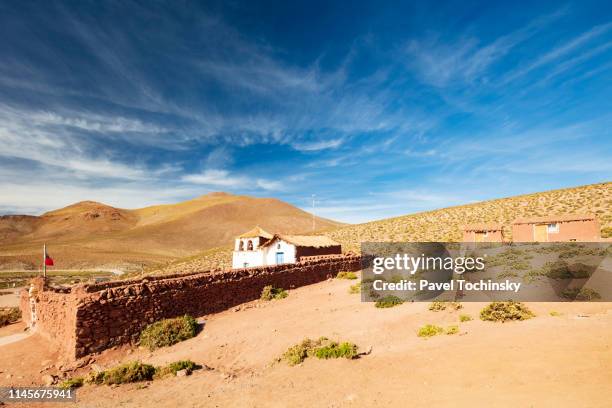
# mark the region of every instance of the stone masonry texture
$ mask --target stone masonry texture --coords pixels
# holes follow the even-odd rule
[[[361,269],[361,257],[356,255],[347,255],[338,257],[311,260],[294,264],[197,273],[185,275],[153,276],[140,279],[91,284],[80,284],[64,290],[47,286],[42,278],[34,279],[36,303],[36,330],[61,350],[64,356],[69,359],[79,358],[118,345],[137,342],[141,331],[148,325],[161,319],[175,317],[187,314],[198,316],[219,312],[249,301],[258,299],[264,286],[270,285],[281,288],[289,289],[320,282],[342,271],[356,271]],[[21,292],[21,307],[26,323],[30,320],[30,306],[28,290]]]

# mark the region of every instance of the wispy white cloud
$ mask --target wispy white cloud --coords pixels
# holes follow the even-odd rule
[[[504,84],[523,76],[536,69],[551,63],[566,55],[579,49],[590,42],[590,41],[603,35],[612,29],[612,23],[608,23],[606,24],[598,25],[556,47],[540,56],[530,64],[522,66],[506,75],[500,82],[500,85]]]
[[[444,42],[441,37],[432,35],[424,39],[413,39],[406,44],[405,51],[408,57],[407,64],[419,74],[424,80],[433,85],[440,87],[458,85],[451,83],[457,81],[471,83],[477,80],[483,81],[487,79],[485,75],[488,68],[503,58],[513,49],[546,28],[550,24],[565,14],[565,8],[554,13],[535,19],[524,26],[508,34],[503,35],[485,45],[478,37],[465,35],[453,42]]]
[[[292,146],[296,150],[309,152],[312,151],[316,151],[329,149],[333,149],[341,146],[344,140],[339,138],[337,139],[331,139],[321,140],[309,142],[293,143]]]
[[[185,182],[215,187],[235,189],[247,189],[259,188],[265,190],[282,190],[283,184],[279,181],[267,180],[263,178],[254,178],[233,174],[227,170],[219,169],[208,169],[200,173],[182,175],[181,180]]]

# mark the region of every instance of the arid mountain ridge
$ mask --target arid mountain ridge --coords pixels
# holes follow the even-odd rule
[[[342,226],[322,232],[341,243],[344,251],[360,252],[360,242],[376,242],[401,241],[416,242],[439,242],[460,241],[462,237],[462,227],[467,224],[478,223],[494,223],[504,225],[505,237],[512,239],[511,223],[517,218],[555,215],[588,213],[596,215],[600,223],[602,237],[612,237],[612,183],[608,182],[569,188],[535,193],[480,202],[407,215],[360,224]],[[221,247],[208,250],[185,259],[179,259],[159,269],[158,273],[177,273],[198,271],[231,264],[231,251],[229,247]]]
[[[42,243],[47,243],[57,265],[62,268],[157,269],[161,272],[186,272],[230,265],[232,239],[237,235],[257,225],[272,232],[287,233],[311,233],[312,215],[277,199],[259,198],[221,193],[212,193],[177,204],[160,205],[131,210],[121,209],[90,201],[81,202],[39,216],[13,215],[0,217],[0,268],[7,270],[36,269],[40,263]],[[603,183],[523,195],[446,208],[355,225],[344,225],[327,219],[317,218],[317,232],[330,236],[342,244],[344,250],[359,252],[360,241],[460,241],[461,227],[468,223],[489,222],[504,224],[507,238],[511,238],[511,223],[515,218],[553,215],[587,213],[596,214],[601,225],[602,236],[612,236],[612,182]]]
[[[129,264],[149,265],[191,255],[207,249],[230,244],[235,236],[257,225],[274,232],[287,233],[312,233],[312,215],[280,200],[272,198],[259,198],[221,193],[211,193],[194,199],[174,204],[152,206],[133,210],[122,209],[91,201],[83,201],[39,216],[11,215],[0,217],[0,266],[4,269],[31,269],[40,263],[40,253],[43,242],[48,245],[49,252],[56,260],[56,266],[64,268],[95,267],[124,268]],[[326,219],[316,217],[317,230],[334,228],[342,224]]]

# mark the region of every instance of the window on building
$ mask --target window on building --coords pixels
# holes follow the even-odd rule
[[[247,268],[249,264],[245,262],[243,265],[244,268]]]
[[[488,233],[490,233],[488,231],[484,231],[484,237],[488,237]]]
[[[548,224],[547,228],[547,232],[550,233],[558,233],[559,231],[559,225],[556,223],[551,223],[553,224]]]
[[[244,244],[242,240],[241,240],[239,244],[239,251],[243,251],[244,249]]]
[[[253,249],[253,243],[250,239],[247,244],[247,250],[248,250],[252,251]]]
[[[281,249],[281,244],[279,244],[281,243],[277,244],[277,249]]]

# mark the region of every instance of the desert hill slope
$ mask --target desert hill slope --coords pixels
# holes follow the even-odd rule
[[[358,251],[360,242],[375,241],[437,241],[442,242],[462,240],[462,225],[476,223],[492,223],[503,224],[505,237],[512,238],[511,223],[518,218],[556,215],[589,213],[597,215],[602,229],[602,236],[612,235],[612,182],[549,191],[498,199],[414,214],[367,223],[347,226],[329,232],[329,236],[343,244],[344,248]]]
[[[89,201],[80,202],[39,216],[0,216],[0,266],[10,264],[12,269],[38,265],[42,243],[46,243],[59,268],[87,268],[105,266],[124,267],[130,264],[153,264],[191,255],[207,249],[230,244],[235,236],[257,225],[274,232],[289,233],[311,232],[312,215],[280,200],[269,198],[258,198],[221,193],[213,193],[176,204],[153,206],[135,210],[119,209],[100,203]],[[316,225],[319,230],[337,227],[339,223],[318,217]]]
[[[360,242],[374,241],[430,241],[435,242],[460,241],[462,237],[462,226],[466,224],[485,222],[500,223],[504,225],[506,237],[511,238],[511,224],[516,218],[568,214],[592,213],[597,215],[602,229],[602,236],[612,236],[612,183],[602,183],[557,190],[548,191],[463,205],[360,224],[343,226],[323,233],[342,244],[344,251],[360,252]],[[177,260],[159,269],[156,273],[176,273],[197,271],[229,265],[231,260],[231,251],[229,246],[208,250],[190,258]]]

